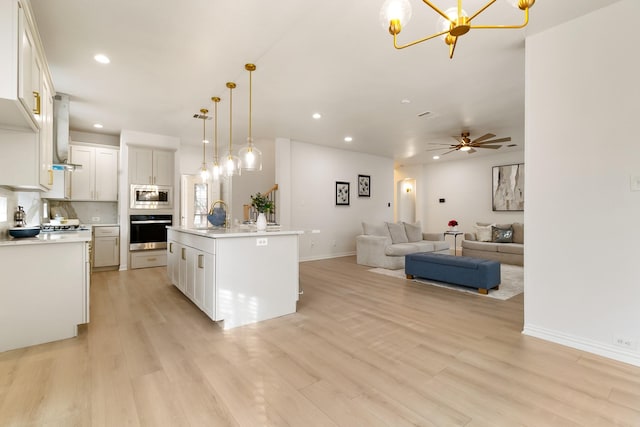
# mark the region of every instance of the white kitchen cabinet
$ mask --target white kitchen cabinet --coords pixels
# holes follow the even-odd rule
[[[40,117],[42,104],[44,97],[42,93],[42,83],[46,80],[51,81],[49,72],[44,58],[43,51],[29,4],[18,0],[0,0],[0,127],[18,130],[38,131],[42,121]]]
[[[130,184],[142,184],[163,185],[172,186],[174,183],[174,153],[171,151],[137,147],[130,147],[128,154],[128,166],[129,180]]]
[[[168,263],[168,274],[171,282],[195,304],[212,319],[219,320],[215,318],[215,302],[216,296],[214,280],[215,259],[213,246],[208,244],[207,251],[194,247],[198,243],[189,239],[184,239],[178,235],[174,235],[175,240],[169,240],[167,249]]]
[[[167,266],[167,257],[166,250],[142,250],[144,251],[132,252],[130,254],[130,268],[132,269],[147,268],[152,267]]]
[[[93,225],[93,267],[96,269],[104,269],[110,267],[118,267],[120,262],[119,226],[107,226]]]
[[[39,171],[40,185],[47,189],[53,188],[53,172],[52,168],[53,156],[53,94],[48,82],[44,79],[41,86],[41,91],[40,108],[41,112],[40,117],[40,129],[39,136],[40,150],[39,163],[40,167]]]
[[[76,164],[81,164],[82,168],[71,173],[71,199],[79,201],[117,201],[118,165],[118,150],[113,148],[72,144],[70,147],[70,162]]]
[[[0,269],[2,276],[0,283],[0,352],[9,350],[77,336],[77,325],[89,322],[89,304],[90,287],[89,264],[89,241],[55,241],[41,242],[29,239],[31,241],[14,243],[10,241],[0,244]]]

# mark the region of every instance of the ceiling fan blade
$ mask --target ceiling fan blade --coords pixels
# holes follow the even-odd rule
[[[455,151],[458,151],[458,149],[453,149],[451,150],[446,152],[441,155],[445,155]]]
[[[454,146],[457,144],[443,143],[428,143],[428,145],[437,145],[450,146]]]
[[[496,135],[489,133],[488,133],[484,135],[478,138],[477,138],[471,142],[472,144],[476,143],[495,137]]]
[[[460,144],[463,144],[464,143],[462,137],[460,136],[450,136],[454,139]]]
[[[503,138],[477,143],[477,145],[490,144],[495,143],[499,143],[511,141],[511,137],[506,137],[504,138]]]
[[[497,149],[501,148],[503,146],[499,145],[478,145],[473,147],[480,148]]]

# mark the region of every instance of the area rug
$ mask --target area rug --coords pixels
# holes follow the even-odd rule
[[[469,293],[483,297],[487,297],[502,300],[507,300],[523,292],[524,290],[523,271],[523,267],[505,264],[501,264],[501,282],[499,290],[492,290],[486,295],[478,293],[477,289],[445,283],[418,278],[412,279],[413,281],[424,284],[441,287],[461,292]],[[404,269],[392,270],[381,268],[374,268],[367,271],[404,280],[407,281]]]

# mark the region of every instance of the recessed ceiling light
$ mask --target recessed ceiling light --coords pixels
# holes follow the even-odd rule
[[[100,63],[105,64],[109,64],[110,62],[110,60],[106,55],[102,54],[96,54],[94,57],[95,60]]]
[[[353,140],[353,138],[349,136],[348,136],[344,138],[344,141],[348,143],[352,142]]]
[[[99,123],[95,123],[94,125],[93,123],[93,127],[98,129],[102,129],[103,127],[103,125]]]
[[[319,113],[314,113],[312,116],[313,118],[317,120],[318,119],[322,118],[322,115]]]
[[[402,99],[401,102],[401,104],[409,104],[412,102],[408,99]]]
[[[436,155],[432,157],[435,161],[436,160],[440,159],[440,156]]]

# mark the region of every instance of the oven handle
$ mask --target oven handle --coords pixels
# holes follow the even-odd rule
[[[170,220],[142,220],[138,221],[131,221],[131,224],[170,224],[173,222]]]

